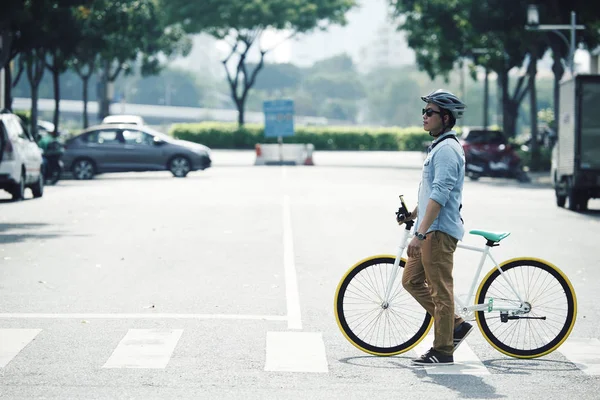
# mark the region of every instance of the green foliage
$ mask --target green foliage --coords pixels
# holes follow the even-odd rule
[[[109,81],[114,81],[121,70],[129,71],[131,63],[141,55],[142,59],[141,70],[144,75],[156,74],[160,69],[159,56],[187,55],[191,48],[191,42],[179,27],[168,27],[167,22],[156,0],[96,0],[90,9],[89,18],[98,21],[104,41],[104,45],[99,57],[110,65],[116,63],[116,70],[110,74]]]
[[[273,49],[259,48],[260,60],[254,68],[250,69],[247,60],[247,55],[257,42],[260,48],[260,39],[267,28],[286,32],[287,36],[307,32],[317,28],[324,28],[331,24],[346,24],[345,14],[356,5],[356,0],[321,0],[317,1],[303,0],[206,0],[200,1],[178,0],[162,0],[162,10],[170,24],[183,27],[188,33],[206,32],[219,39],[224,39],[231,47],[231,51],[223,62],[231,92],[232,99],[238,109],[238,125],[244,125],[244,113],[249,92],[256,82],[257,75],[263,66],[265,54]]]
[[[295,128],[295,135],[284,139],[284,143],[312,143],[316,150],[387,150],[422,151],[424,143],[430,140],[430,136],[419,127],[400,128],[333,127],[304,126]],[[195,124],[176,124],[171,127],[170,134],[176,138],[201,143],[215,149],[253,149],[256,143],[276,143],[277,138],[264,138],[264,126],[256,124],[247,124],[241,128],[234,124],[218,123],[199,123]]]
[[[303,77],[303,72],[301,68],[292,64],[276,63],[278,64],[265,64],[263,68],[262,74],[258,75],[255,86],[255,90],[264,90],[270,92],[297,88]],[[249,68],[253,70],[258,66],[254,64],[249,64]]]
[[[29,126],[30,124],[31,116],[31,112],[29,111],[27,111],[21,110],[13,112],[21,118],[25,125],[25,126]]]
[[[528,167],[530,171],[536,172],[541,171],[549,171],[551,167],[551,157],[552,149],[544,147],[539,148],[539,152],[538,156],[536,160],[533,159],[531,151],[527,151],[520,148],[516,146],[516,150],[520,157],[524,165]]]
[[[304,32],[314,29],[320,23],[326,21],[330,23],[345,23],[345,13],[357,4],[355,0],[208,0],[199,1],[179,0],[163,0],[161,7],[171,23],[181,23],[187,32],[194,33],[204,31],[209,33],[218,38],[225,38],[234,30],[241,33],[245,31],[252,31],[269,27],[279,30],[289,29],[299,32]]]

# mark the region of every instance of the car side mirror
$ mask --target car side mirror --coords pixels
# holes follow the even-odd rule
[[[154,140],[153,138],[154,145],[158,145],[156,146],[163,145],[165,143],[162,139],[158,137],[154,137]]]

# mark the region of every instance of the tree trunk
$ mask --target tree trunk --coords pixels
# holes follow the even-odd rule
[[[503,127],[505,133],[507,137],[514,138],[516,135],[516,128],[518,116],[518,112],[519,106],[514,100],[510,99],[506,99],[503,106],[504,110]]]
[[[538,140],[537,104],[536,88],[536,84],[535,80],[537,72],[537,55],[534,47],[530,55],[531,58],[529,68],[529,85],[530,107],[530,112],[531,146],[530,145],[531,159],[530,168],[534,171],[538,170],[540,166],[539,164],[540,160]]]
[[[238,126],[239,128],[243,127],[243,126],[245,122],[245,101],[239,100],[241,101],[236,101],[236,104],[238,112]]]
[[[4,86],[5,91],[4,94],[4,104],[6,109],[12,111],[12,77],[10,65],[6,65],[4,70],[5,74],[4,79],[5,77]]]
[[[55,132],[59,132],[59,117],[60,113],[59,109],[60,101],[60,74],[57,68],[52,69],[54,93],[55,107],[54,113],[53,122],[55,128]]]
[[[558,128],[559,109],[560,91],[559,93],[560,85],[560,81],[563,75],[565,70],[562,64],[562,59],[557,49],[553,49],[553,64],[552,68],[554,75],[553,99],[554,121],[554,126],[550,127],[556,132]]]
[[[31,127],[30,125],[31,132],[36,141],[39,139],[37,126],[38,114],[38,89],[44,73],[45,67],[45,52],[38,49],[32,49],[27,55],[26,65],[27,69],[27,76],[30,83],[31,91]]]
[[[487,66],[485,68],[484,95],[484,112],[483,119],[484,129],[487,129],[489,125],[489,121],[488,117],[489,115],[488,111],[489,105],[489,70]]]
[[[83,125],[84,129],[88,127],[89,126],[88,113],[88,92],[89,76],[82,76],[83,90]]]
[[[110,62],[105,60],[102,64],[103,64],[100,74],[99,85],[99,101],[98,118],[100,121],[104,118],[109,115],[110,109],[110,101],[108,98],[108,89],[110,69]]]

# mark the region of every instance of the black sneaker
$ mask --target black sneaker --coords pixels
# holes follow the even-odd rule
[[[459,348],[458,347],[473,330],[473,326],[469,323],[465,321],[455,329],[453,336],[453,347],[455,352],[457,348]]]
[[[422,365],[451,365],[454,363],[452,355],[446,355],[439,352],[432,348],[426,353],[417,359],[412,360],[413,364]]]

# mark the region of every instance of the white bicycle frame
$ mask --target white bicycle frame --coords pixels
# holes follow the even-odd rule
[[[454,293],[454,299],[457,306],[456,311],[460,310],[464,317],[472,319],[475,311],[489,311],[510,312],[513,314],[523,313],[528,311],[528,306],[501,269],[496,261],[491,254],[491,247],[486,245],[482,248],[458,243],[456,247],[468,250],[482,253],[480,261],[467,296],[466,302],[463,301]],[[475,295],[476,286],[484,264],[488,257],[489,257],[517,298],[521,305],[509,307],[503,306],[497,307],[493,305],[493,301],[488,304],[474,304],[473,300]],[[403,228],[401,236],[401,243],[398,249],[393,268],[391,278],[386,289],[385,296],[385,303],[389,302],[394,283],[398,275],[400,261],[409,241],[414,236],[413,229],[409,230]]]

